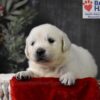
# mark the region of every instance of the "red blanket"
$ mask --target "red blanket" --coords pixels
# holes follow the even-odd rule
[[[92,78],[88,78],[76,80],[76,84],[72,86],[67,86],[61,85],[58,79],[56,78],[34,78],[28,81],[18,81],[14,78],[10,81],[11,89],[11,94],[12,100],[100,100],[100,91],[96,80]]]

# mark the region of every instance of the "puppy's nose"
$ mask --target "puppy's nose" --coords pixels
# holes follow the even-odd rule
[[[38,48],[36,52],[37,56],[43,56],[45,53],[45,49],[41,48]]]

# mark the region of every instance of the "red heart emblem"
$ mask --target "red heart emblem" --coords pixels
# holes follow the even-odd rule
[[[92,4],[88,5],[84,5],[84,8],[88,11],[90,11],[92,8]]]

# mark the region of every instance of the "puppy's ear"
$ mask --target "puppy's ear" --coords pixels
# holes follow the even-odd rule
[[[27,58],[28,59],[29,59],[29,55],[28,48],[27,39],[26,41],[25,52],[25,54]]]
[[[70,50],[71,43],[67,35],[68,34],[63,33],[62,40],[62,52],[66,52],[69,48]]]

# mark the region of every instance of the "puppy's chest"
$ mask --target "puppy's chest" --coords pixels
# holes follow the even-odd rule
[[[33,72],[36,76],[37,77],[59,77],[59,73],[55,71],[47,70],[40,69],[38,70],[33,70]]]

